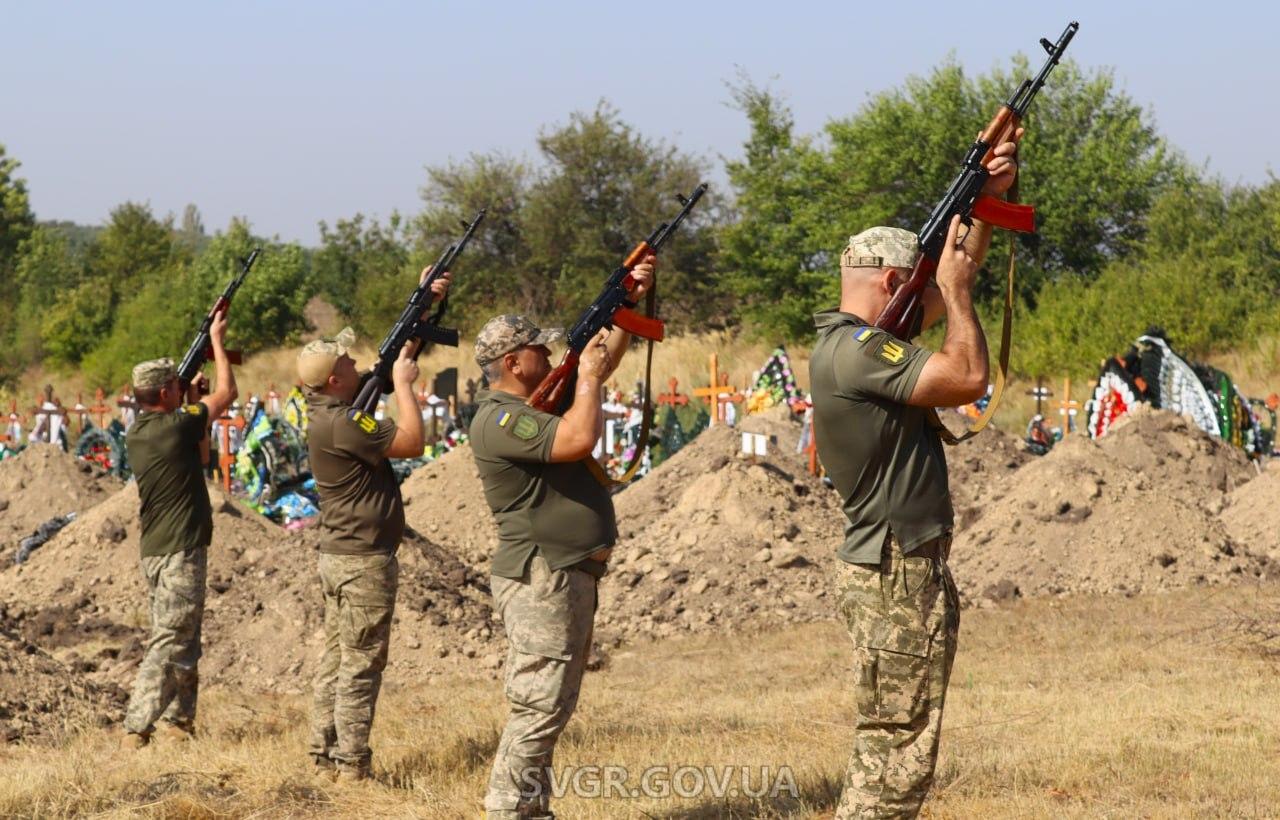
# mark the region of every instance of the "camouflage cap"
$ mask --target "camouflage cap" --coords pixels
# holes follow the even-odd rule
[[[173,379],[177,377],[176,370],[172,359],[166,357],[138,363],[133,369],[131,380],[134,388],[156,388],[165,386]]]
[[[564,338],[564,332],[562,328],[539,329],[529,318],[519,315],[505,314],[493,318],[483,327],[477,336],[475,346],[475,361],[483,367],[524,345],[545,345]]]
[[[851,237],[841,257],[841,267],[914,267],[919,251],[919,244],[916,234],[908,230],[897,228],[880,226],[871,228]]]
[[[354,332],[350,327],[346,327],[331,339],[317,339],[310,342],[301,350],[297,358],[297,372],[303,384],[312,387],[322,387],[326,382],[338,360],[354,346],[356,339]]]

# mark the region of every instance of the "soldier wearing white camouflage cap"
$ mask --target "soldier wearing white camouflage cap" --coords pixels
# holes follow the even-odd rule
[[[927,327],[946,315],[946,334],[941,349],[933,353],[871,325],[916,265],[919,245],[915,234],[899,228],[875,227],[851,237],[841,256],[841,299],[839,307],[815,314],[819,337],[811,356],[810,371],[818,454],[844,505],[846,538],[838,550],[836,599],[852,640],[857,708],[855,738],[836,818],[895,818],[916,816],[933,780],[946,690],[957,643],[959,621],[958,598],[947,565],[953,521],[943,444],[931,421],[931,408],[965,405],[986,393],[988,373],[987,345],[970,297],[975,276],[990,243],[991,227],[979,221],[961,238],[958,216],[952,223],[937,266],[936,283],[924,290],[922,324]],[[997,146],[984,193],[1002,198],[1016,176],[1015,150],[1016,140]]]
[[[387,657],[398,582],[397,550],[405,528],[403,501],[389,459],[421,457],[424,449],[423,424],[412,386],[419,373],[414,357],[416,342],[407,343],[391,370],[397,409],[397,419],[378,419],[351,406],[362,384],[350,351],[356,339],[349,327],[333,338],[310,341],[298,355],[297,368],[308,405],[308,451],[320,504],[318,573],[324,602],[324,647],[314,681],[309,752],[320,775],[354,783],[370,776],[372,755],[369,737]],[[451,278],[447,271],[432,284],[436,299],[444,298]]]
[[[216,374],[216,390],[201,397],[206,380],[199,374],[184,397],[172,360],[165,358],[140,363],[132,371],[132,384],[140,412],[127,434],[126,444],[141,500],[141,566],[149,591],[152,634],[139,670],[125,719],[124,746],[137,749],[147,744],[154,733],[183,740],[193,734],[196,712],[207,555],[212,535],[211,507],[201,465],[209,459],[209,420],[223,415],[238,393],[224,345],[227,318],[219,311],[209,329]]]
[[[477,336],[475,356],[492,389],[479,395],[479,405],[470,428],[472,449],[488,503],[498,524],[499,542],[492,561],[491,590],[508,639],[504,687],[511,711],[498,745],[485,799],[488,818],[551,818],[549,775],[555,743],[575,710],[590,647],[599,578],[604,574],[617,531],[610,491],[594,477],[586,462],[602,432],[601,387],[617,366],[631,338],[624,330],[602,331],[581,354],[572,406],[560,417],[528,407],[525,402],[552,369],[548,345],[564,335],[560,330],[542,330],[524,316],[504,315],[490,320]],[[650,255],[632,270],[637,284],[630,298],[639,299],[652,284],[656,258]]]

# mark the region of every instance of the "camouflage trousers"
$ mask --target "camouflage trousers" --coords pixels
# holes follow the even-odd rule
[[[534,555],[520,580],[491,576],[495,608],[502,617],[509,645],[505,673],[505,694],[510,706],[509,718],[499,742],[485,800],[488,818],[549,818],[550,783],[549,776],[555,744],[575,710],[590,648],[597,597],[597,579],[577,569],[551,570],[541,556]]]
[[[388,652],[391,626],[398,584],[398,561],[394,554],[342,555],[320,553],[319,571],[324,603],[324,650],[313,682],[313,705],[309,753],[317,759],[331,759],[341,769],[368,771],[372,755],[368,742]]]
[[[945,696],[957,645],[960,601],[946,562],[950,538],[945,536],[904,557],[895,539],[886,542],[879,566],[839,562],[837,582],[839,607],[852,638],[857,712],[854,748],[849,761],[836,818],[915,818],[934,779]]]
[[[152,632],[139,668],[124,722],[127,732],[149,736],[159,718],[189,730],[193,728],[196,715],[198,688],[198,661],[201,656],[201,630],[206,590],[207,548],[202,547],[161,556],[143,556],[140,565],[148,587]]]

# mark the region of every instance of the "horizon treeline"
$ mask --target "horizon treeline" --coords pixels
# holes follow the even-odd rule
[[[460,222],[487,206],[488,217],[458,265],[448,321],[470,334],[499,311],[527,312],[550,323],[571,322],[627,252],[679,208],[675,196],[710,178],[728,178],[728,189],[715,184],[665,253],[660,265],[660,311],[672,330],[729,329],[777,343],[810,344],[813,312],[837,303],[839,254],[850,235],[878,223],[917,230],[954,175],[964,150],[1028,67],[1020,57],[1008,67],[972,77],[951,61],[867,100],[857,111],[834,117],[817,134],[799,134],[783,97],[744,78],[730,86],[731,99],[751,127],[747,141],[721,165],[649,137],[606,102],[540,130],[533,158],[484,151],[425,171],[419,212],[375,220],[358,213],[320,224],[320,245],[313,249],[256,235],[243,218],[210,236],[193,204],[179,217],[156,215],[146,203],[124,202],[98,228],[35,219],[16,157],[0,156],[0,386],[9,385],[36,362],[62,372],[77,370],[105,389],[122,385],[136,360],[181,355],[205,311],[253,245],[265,248],[232,311],[231,342],[248,353],[297,341],[308,329],[303,307],[315,296],[325,299],[364,336],[379,340],[399,313],[419,271],[460,233]],[[1064,62],[1032,106],[1020,155],[1019,199],[1038,207],[1038,234],[1016,237],[997,231],[977,293],[985,318],[998,317],[1010,241],[1019,243],[1012,369],[1021,376],[1091,372],[1099,359],[1121,352],[1151,325],[1163,328],[1179,350],[1195,357],[1228,350],[1255,336],[1280,333],[1280,182],[1273,175],[1262,185],[1231,185],[1195,166],[1161,135],[1151,115],[1116,86],[1113,73]]]

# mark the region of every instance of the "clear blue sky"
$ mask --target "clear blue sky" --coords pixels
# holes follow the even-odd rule
[[[926,72],[950,52],[975,73],[1005,64],[1014,51],[1032,53],[1040,36],[1055,37],[1070,18],[1082,24],[1069,53],[1085,66],[1112,66],[1122,88],[1152,111],[1161,130],[1194,161],[1232,182],[1262,182],[1273,167],[1280,120],[1280,74],[1272,42],[1280,31],[1280,14],[1275,3],[1008,3],[1009,14],[996,16],[996,3],[880,4],[870,11],[853,2],[522,2],[264,2],[150,3],[8,2],[2,8],[0,142],[20,161],[38,217],[99,225],[112,207],[126,200],[148,201],[160,215],[197,203],[211,232],[244,214],[259,232],[315,243],[318,220],[417,211],[424,167],[496,149],[532,156],[536,131],[607,98],[638,130],[714,160],[737,155],[747,131],[743,115],[727,106],[726,82],[740,68],[787,97],[802,132],[816,131],[830,118],[850,114],[872,93],[897,85],[909,74]]]

